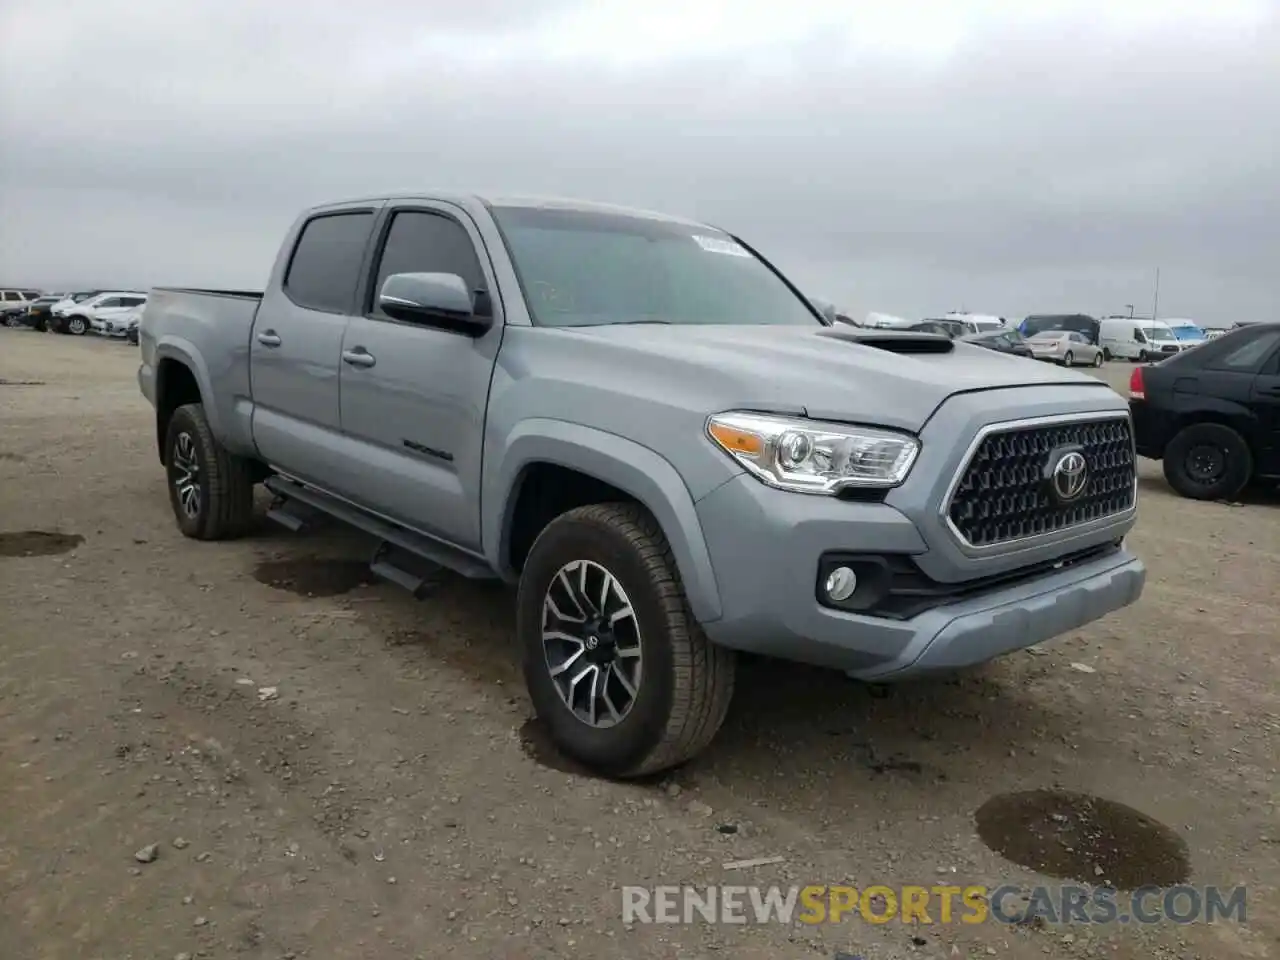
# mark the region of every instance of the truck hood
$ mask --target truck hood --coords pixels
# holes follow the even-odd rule
[[[599,358],[612,369],[645,374],[656,364],[682,382],[703,382],[719,396],[728,394],[734,407],[804,414],[814,419],[867,422],[918,432],[944,401],[957,394],[1017,387],[1072,386],[1109,389],[1093,376],[955,341],[950,351],[935,336],[839,327],[614,324],[562,329],[567,335],[595,344],[606,355]]]

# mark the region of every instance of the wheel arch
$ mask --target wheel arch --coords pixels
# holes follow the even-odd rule
[[[482,524],[485,552],[496,569],[509,579],[517,579],[524,556],[536,535],[554,517],[576,506],[619,499],[638,503],[653,515],[671,546],[692,613],[701,622],[713,621],[722,615],[719,591],[692,497],[676,469],[655,451],[615,434],[572,423],[542,419],[522,421],[495,452],[501,459],[487,470],[482,499]]]
[[[157,346],[155,389],[156,435],[158,456],[163,464],[165,460],[165,439],[174,410],[189,403],[202,403],[213,431],[218,432],[217,413],[213,406],[204,402],[204,398],[209,395],[207,373],[193,355],[173,344],[162,343]]]

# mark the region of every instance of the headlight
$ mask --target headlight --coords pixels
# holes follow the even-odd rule
[[[709,417],[706,429],[711,440],[760,480],[772,486],[798,492],[833,494],[844,488],[891,488],[904,481],[919,451],[919,442],[912,436],[880,429],[823,423],[807,420],[746,413],[728,413]]]

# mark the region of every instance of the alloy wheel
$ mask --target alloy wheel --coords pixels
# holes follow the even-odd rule
[[[199,516],[201,506],[200,467],[199,460],[194,439],[186,432],[180,432],[176,438],[171,456],[171,476],[181,509],[187,518],[194,520]]]
[[[642,680],[642,646],[639,625],[632,603],[620,582],[607,568],[593,561],[577,560],[564,565],[553,577],[545,592],[542,610],[542,641],[547,669],[563,704],[582,722],[594,728],[609,728],[619,723],[632,711]]]

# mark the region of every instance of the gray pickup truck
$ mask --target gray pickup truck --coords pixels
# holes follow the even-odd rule
[[[929,335],[835,325],[742,239],[705,224],[640,211],[572,202],[434,194],[384,197],[324,206],[302,214],[285,238],[265,293],[162,288],[153,291],[141,322],[140,388],[156,410],[156,439],[178,525],[189,538],[234,538],[251,524],[255,485],[275,494],[269,515],[293,530],[316,517],[336,518],[376,537],[372,569],[422,597],[440,586],[439,569],[517,584],[517,630],[529,695],[555,742],[569,756],[610,776],[639,776],[681,763],[708,745],[724,719],[734,686],[735,650],[801,661],[883,681],[979,663],[1067,632],[1137,600],[1146,570],[1123,543],[1137,511],[1134,443],[1126,402],[1095,378]]]

